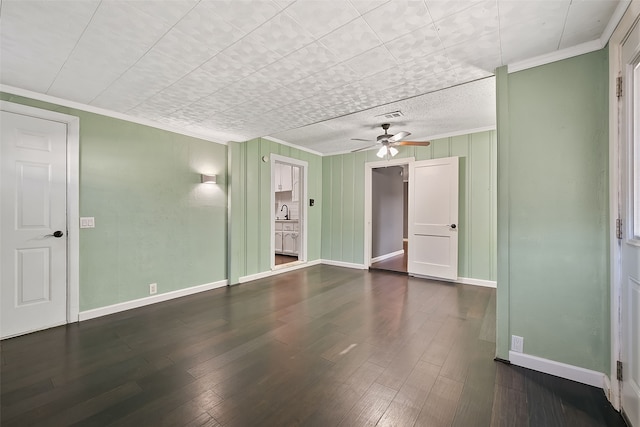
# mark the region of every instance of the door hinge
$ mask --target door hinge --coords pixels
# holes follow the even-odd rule
[[[623,381],[623,366],[621,361],[617,361],[616,364],[616,377],[618,381]]]
[[[616,94],[617,98],[618,98],[622,97],[623,91],[622,76],[618,76],[616,79]]]
[[[621,218],[617,218],[616,221],[616,235],[617,239],[622,239],[622,220]]]

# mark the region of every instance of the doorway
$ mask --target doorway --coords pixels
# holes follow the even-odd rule
[[[77,321],[79,309],[78,270],[79,246],[78,230],[79,118],[7,102],[0,102],[2,114],[1,165],[3,209],[0,213],[0,252],[2,257],[1,282],[2,317],[0,338],[6,338]]]
[[[450,157],[417,161],[411,158],[365,163],[365,265],[371,268],[401,272],[412,276],[453,281],[458,280],[458,227],[459,167],[459,157]],[[374,178],[377,174],[382,179],[399,180],[399,186],[394,187],[397,194],[396,209],[394,214],[388,215],[386,208],[382,210],[379,230],[374,229],[374,201],[379,195],[374,194]],[[394,237],[391,242],[397,246],[385,246],[375,242],[376,233],[383,235],[396,226],[399,230],[399,237],[403,235],[404,209],[407,213],[407,243],[401,247],[397,245],[398,239]],[[393,167],[408,165],[408,187],[407,208],[403,209],[402,195],[404,191],[401,170]],[[385,168],[388,172],[376,171],[378,168]],[[399,263],[405,264],[402,254],[406,254],[406,266]],[[387,196],[389,206],[393,198]],[[393,267],[388,265],[395,260]],[[396,254],[389,250],[397,250]]]
[[[408,208],[408,164],[402,165],[372,168],[372,187],[371,210],[372,219],[371,234],[371,262],[370,269],[390,271],[407,274],[408,244],[407,240]]]
[[[307,191],[307,162],[272,154],[271,159],[271,230],[272,240],[271,251],[272,257],[271,266],[272,270],[294,266],[306,262],[306,220],[307,208],[305,203]]]

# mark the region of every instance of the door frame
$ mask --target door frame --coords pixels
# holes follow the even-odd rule
[[[364,183],[365,187],[364,192],[364,211],[365,221],[364,244],[364,268],[370,268],[372,256],[371,249],[372,241],[372,177],[373,169],[382,167],[407,165],[415,161],[415,157],[405,157],[379,161],[369,162],[365,162],[365,171]]]
[[[308,207],[307,203],[308,189],[308,162],[276,154],[270,154],[270,165],[271,169],[270,178],[270,204],[269,208],[270,212],[270,262],[271,270],[285,270],[292,267],[296,267],[307,262],[307,239]],[[298,261],[293,262],[276,266],[275,263],[275,221],[276,215],[273,208],[275,204],[275,164],[276,162],[289,164],[300,167],[303,184],[300,188],[299,212],[300,214],[299,222],[300,233]]]
[[[625,75],[622,65],[622,46],[628,34],[633,28],[640,14],[640,2],[631,2],[609,41],[609,202],[609,211],[610,219],[609,230],[610,252],[609,256],[610,264],[610,330],[611,343],[610,354],[611,362],[609,376],[609,384],[605,384],[605,388],[610,387],[605,393],[616,410],[621,410],[620,382],[616,379],[617,363],[621,356],[622,321],[621,316],[621,252],[620,241],[616,236],[616,220],[619,214],[623,196],[620,195],[621,176],[624,172],[624,168],[620,164],[620,156],[622,152],[624,141],[619,136],[626,130],[619,121],[621,104],[616,95],[616,77]]]
[[[66,206],[67,248],[67,323],[77,322],[79,314],[79,121],[79,117],[0,100],[0,110],[13,113],[67,124],[66,159],[67,163],[66,172],[66,184],[67,202]]]

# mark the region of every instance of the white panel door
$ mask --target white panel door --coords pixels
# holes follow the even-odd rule
[[[408,273],[412,275],[426,276],[456,281],[458,268],[458,157],[447,158],[414,162],[409,165],[409,200]]]
[[[66,323],[67,318],[66,157],[67,124],[2,111],[0,119],[1,134],[0,149],[1,166],[0,185],[2,205],[0,209],[1,301],[0,334],[2,338],[18,335]]]
[[[633,427],[640,427],[640,128],[640,25],[637,25],[623,46],[622,53],[623,65],[626,72],[624,78],[626,88],[623,97],[624,121],[626,130],[623,134],[621,154],[621,178],[623,206],[620,213],[623,229],[623,237],[621,243],[621,309],[622,313],[621,336],[621,359],[623,371],[623,379],[621,387],[621,406]]]

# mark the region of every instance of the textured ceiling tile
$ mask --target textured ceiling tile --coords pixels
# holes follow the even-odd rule
[[[341,61],[349,59],[377,46],[381,45],[381,41],[369,26],[361,17],[352,22],[334,31],[321,39],[320,42],[326,47]]]
[[[283,56],[273,51],[266,45],[256,40],[253,40],[247,37],[239,41],[222,52],[220,56],[226,60],[236,65],[234,66],[241,67],[254,71],[270,64],[276,61]]]
[[[613,14],[618,5],[618,2],[612,1],[574,1],[570,5],[565,26],[560,44],[561,49],[573,46],[581,43],[587,40],[594,40],[599,38],[604,30],[608,23],[608,19],[603,19]]]
[[[278,5],[268,0],[253,1],[247,0],[204,0],[205,4],[207,1],[213,9],[213,12],[221,18],[232,24],[242,31],[249,32],[255,29],[276,15],[280,10]]]
[[[198,0],[147,0],[145,1],[129,1],[134,7],[140,10],[149,16],[152,16],[156,19],[160,19],[170,26],[174,25],[188,13],[198,2]],[[119,1],[117,0],[107,0],[110,1]]]
[[[496,2],[492,0],[480,2],[469,8],[463,10],[440,20],[434,23],[441,41],[445,47],[476,39],[484,35],[498,31],[499,27],[498,10]]]
[[[359,13],[348,1],[342,0],[298,0],[287,8],[285,12],[312,34],[315,38],[319,38],[349,22],[359,17]]]
[[[326,69],[288,85],[289,89],[293,90],[297,93],[301,94],[301,98],[305,98],[325,92],[334,88],[346,85],[360,78],[355,72],[345,65],[339,64]]]
[[[152,49],[153,52],[157,52],[164,55],[172,58],[178,61],[186,63],[194,67],[198,66],[209,60],[220,51],[210,48],[208,44],[200,42],[189,35],[174,27],[163,37],[159,41]]]
[[[95,1],[89,1],[78,4],[74,1],[51,2],[47,1],[5,1],[1,3],[2,17],[2,25],[0,25],[0,44],[2,64],[2,83],[40,92],[46,92],[75,46],[77,40],[90,20],[99,3]]]
[[[282,56],[285,56],[294,51],[314,41],[314,37],[304,28],[293,19],[283,12],[278,14],[247,36],[249,39],[257,42]]]
[[[424,2],[416,1],[394,0],[379,7],[367,13],[363,17],[380,38],[385,42],[395,39],[405,34],[415,30],[432,22]]]
[[[387,43],[384,44],[388,50],[396,59],[400,63],[406,62],[413,59],[432,54],[443,49],[443,46],[433,24],[427,24],[427,25]]]
[[[493,73],[496,68],[502,65],[500,38],[500,34],[497,30],[496,32],[487,34],[476,39],[473,44],[465,42],[446,48],[446,54],[452,64],[463,65],[471,65],[471,68],[479,68],[489,72]]]
[[[447,1],[439,0],[427,0],[426,5],[432,19],[435,22],[451,15],[455,14],[475,5],[475,4],[485,0],[445,0]]]
[[[156,20],[134,7],[129,2],[115,1],[108,1],[101,3],[88,26],[50,89],[49,94],[86,103],[90,102],[147,52],[170,27],[161,20]],[[77,80],[92,79],[93,84],[81,93],[74,87]]]
[[[362,15],[389,2],[391,0],[347,0],[355,7],[358,12]]]
[[[357,56],[344,63],[361,76],[367,76],[397,66],[397,64],[394,58],[384,46],[380,46]]]
[[[217,14],[216,3],[211,1],[202,1],[187,14],[181,21],[176,24],[174,28],[188,35],[199,42],[205,44],[209,50],[216,51],[221,51],[246,35],[246,31],[240,30]]]
[[[513,34],[518,33],[534,39],[541,34],[557,33],[559,40],[559,35],[563,28],[565,20],[567,16],[570,0],[539,1],[524,0],[520,1],[499,1],[498,6],[501,33]]]

